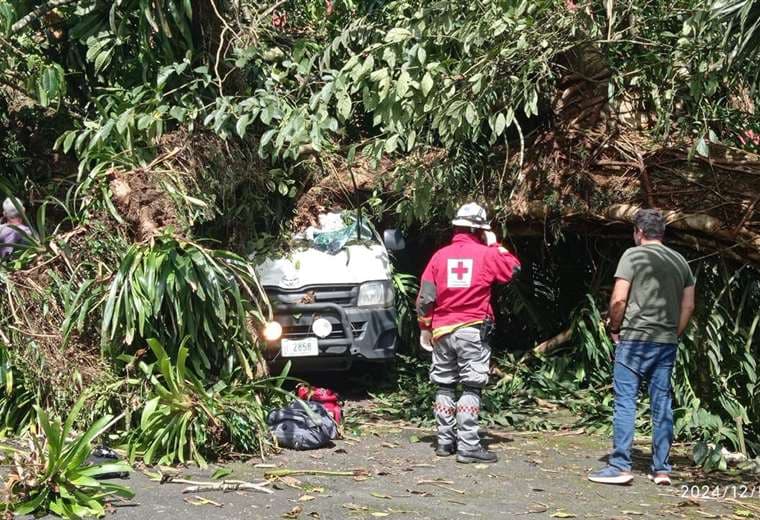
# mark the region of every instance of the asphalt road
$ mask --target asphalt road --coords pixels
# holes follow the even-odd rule
[[[274,481],[270,486],[272,494],[247,491],[222,492],[218,491],[183,494],[184,485],[174,483],[158,484],[137,470],[127,482],[138,493],[131,503],[115,503],[112,517],[118,520],[147,519],[215,520],[296,518],[307,519],[383,518],[444,519],[483,518],[603,518],[607,519],[668,518],[744,518],[760,505],[757,501],[701,498],[703,486],[752,486],[751,482],[710,480],[694,471],[685,457],[675,456],[675,485],[669,488],[657,487],[646,479],[647,447],[636,453],[636,477],[633,485],[622,487],[593,484],[584,479],[587,472],[602,465],[608,446],[608,439],[586,434],[512,434],[502,431],[491,431],[486,440],[501,458],[498,463],[490,465],[465,465],[456,463],[453,457],[439,459],[433,455],[431,432],[382,423],[362,426],[360,435],[336,442],[332,447],[310,452],[285,451],[264,461],[258,459],[226,465],[234,473],[226,478],[260,482],[271,469],[356,471],[356,476],[330,476],[298,475]],[[209,480],[214,467],[202,471],[196,468],[180,470],[182,478]],[[700,492],[694,494],[692,485],[700,487]]]

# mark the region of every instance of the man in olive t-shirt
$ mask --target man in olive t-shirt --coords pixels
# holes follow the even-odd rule
[[[619,262],[615,275],[616,280],[610,304],[609,319],[610,332],[616,347],[613,385],[615,396],[613,450],[606,468],[588,475],[593,482],[616,484],[626,484],[632,481],[630,454],[635,430],[636,400],[641,382],[648,379],[653,426],[651,479],[658,484],[670,484],[669,453],[673,438],[673,422],[671,388],[671,379],[676,353],[678,338],[687,326],[694,308],[694,277],[686,260],[678,253],[662,244],[665,228],[664,218],[658,210],[639,210],[635,219],[634,240],[637,246],[626,250]]]

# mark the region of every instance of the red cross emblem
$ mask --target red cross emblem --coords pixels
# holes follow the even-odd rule
[[[457,280],[462,280],[465,274],[469,273],[469,269],[465,267],[463,262],[459,261],[457,265],[457,266],[452,269],[452,273],[457,275]]]
[[[447,287],[452,288],[467,288],[471,286],[473,274],[473,259],[447,259]]]

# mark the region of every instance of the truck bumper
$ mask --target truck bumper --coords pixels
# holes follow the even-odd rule
[[[283,339],[296,340],[316,337],[312,330],[312,323],[319,318],[327,319],[332,325],[333,331],[327,338],[318,338],[319,353],[317,356],[284,358],[281,354],[281,340],[266,343],[265,356],[274,367],[281,366],[290,360],[295,368],[305,370],[348,370],[355,359],[374,361],[386,361],[394,358],[398,341],[398,337],[394,309],[382,307],[345,307],[330,303],[280,305],[274,309],[274,318],[283,328]]]

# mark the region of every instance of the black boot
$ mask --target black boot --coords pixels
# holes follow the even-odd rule
[[[477,450],[471,451],[458,451],[456,459],[458,463],[495,463],[498,459],[495,453],[489,451],[480,446]]]
[[[441,445],[439,444],[435,451],[435,454],[440,457],[445,457],[450,456],[456,453],[456,444],[449,444]]]

